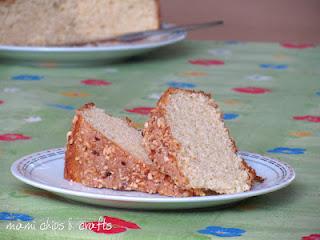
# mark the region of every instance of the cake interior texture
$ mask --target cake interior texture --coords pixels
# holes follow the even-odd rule
[[[91,41],[99,41],[111,37],[131,32],[142,31],[156,29],[159,27],[159,4],[158,0],[2,0],[0,3],[0,44],[16,45],[61,45],[85,43]]]
[[[141,143],[142,141],[142,137],[139,131],[129,126],[126,121],[109,115],[104,112],[104,110],[97,108],[92,108],[83,112],[82,115],[87,122],[94,128],[100,132],[110,140],[118,145],[138,159],[142,160],[148,164],[152,164],[147,155]]]
[[[177,164],[189,181],[189,187],[195,188],[210,189],[220,193],[230,193],[246,191],[250,189],[250,184],[248,172],[244,168],[241,158],[236,155],[234,143],[229,136],[228,130],[226,129],[222,120],[222,115],[211,98],[199,92],[187,93],[183,91],[179,91],[169,96],[169,101],[166,105],[166,119],[171,130],[171,134],[181,145],[177,157]]]

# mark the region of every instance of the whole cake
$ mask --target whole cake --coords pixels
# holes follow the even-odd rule
[[[241,192],[250,190],[256,178],[255,171],[251,168],[236,154],[237,150],[234,140],[230,137],[228,129],[226,128],[222,119],[222,114],[211,96],[200,91],[195,91],[169,88],[162,96],[158,102],[156,107],[151,113],[150,119],[145,125],[143,132],[144,138],[144,145],[148,153],[150,158],[158,167],[160,171],[172,177],[176,184],[180,187],[188,189],[196,189],[209,190],[221,194],[228,194]]]
[[[89,42],[99,41],[108,38],[127,33],[141,31],[158,29],[160,24],[160,19],[159,0],[0,0],[0,45],[29,45],[48,46],[82,44]]]

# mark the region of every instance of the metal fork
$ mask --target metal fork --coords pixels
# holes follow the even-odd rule
[[[161,27],[161,29],[157,30],[153,30],[138,32],[126,34],[114,37],[96,41],[92,42],[88,42],[85,44],[98,44],[112,41],[123,42],[132,42],[145,39],[146,38],[167,33],[172,33],[187,32],[216,26],[221,25],[224,23],[222,20],[215,20],[217,21],[213,21],[202,23],[191,24],[176,26],[166,27]]]

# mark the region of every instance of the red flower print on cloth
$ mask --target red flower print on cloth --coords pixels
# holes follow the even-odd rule
[[[105,86],[110,85],[113,83],[103,80],[87,79],[88,80],[84,80],[80,82],[85,85],[96,86]]]
[[[232,90],[236,92],[248,94],[263,94],[271,92],[271,90],[270,89],[254,87],[247,87],[243,88],[233,88]]]
[[[308,236],[304,236],[300,239],[303,240],[320,240],[320,234],[312,234]]]
[[[27,140],[31,139],[31,137],[23,135],[24,134],[17,134],[7,133],[9,134],[4,134],[0,135],[0,141],[14,141],[23,140]]]
[[[320,116],[305,115],[303,116],[294,116],[293,119],[295,120],[302,121],[313,122],[315,123],[320,122]]]
[[[103,234],[115,234],[124,232],[128,230],[129,229],[135,230],[140,229],[139,225],[136,224],[132,222],[123,220],[118,218],[108,216],[104,216],[102,221],[101,222],[99,218],[99,221],[87,222],[82,223],[81,226],[85,229],[87,229],[96,233]]]
[[[313,44],[308,44],[304,43],[300,44],[292,43],[282,43],[282,45],[281,43],[282,47],[292,49],[301,49],[312,48],[316,46]]]
[[[4,104],[4,101],[2,100],[0,100],[0,105]]]
[[[224,61],[215,59],[197,59],[195,60],[189,60],[189,63],[196,65],[208,66],[215,65],[224,65]]]
[[[142,115],[148,115],[151,111],[152,110],[154,109],[150,107],[135,107],[137,108],[127,109],[125,110],[128,112]]]

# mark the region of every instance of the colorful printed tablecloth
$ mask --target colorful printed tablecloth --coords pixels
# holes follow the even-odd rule
[[[300,239],[311,240],[320,239],[320,102],[320,48],[310,44],[249,43],[232,41],[214,42],[185,41],[184,43],[161,49],[146,56],[137,57],[121,63],[87,67],[59,68],[53,63],[43,63],[32,66],[1,64],[0,73],[0,239],[204,239],[215,239],[229,237],[244,239]],[[75,109],[87,102],[94,102],[100,107],[117,116],[128,116],[141,126],[161,93],[169,86],[200,89],[212,93],[224,112],[224,118],[240,149],[277,158],[290,164],[295,168],[297,175],[296,181],[285,189],[269,194],[249,199],[229,208],[170,211],[146,211],[113,209],[72,202],[19,182],[10,173],[10,166],[18,158],[37,151],[63,146]],[[96,225],[104,218],[119,226],[109,231],[98,231]],[[92,230],[81,227],[85,222],[91,222]]]

